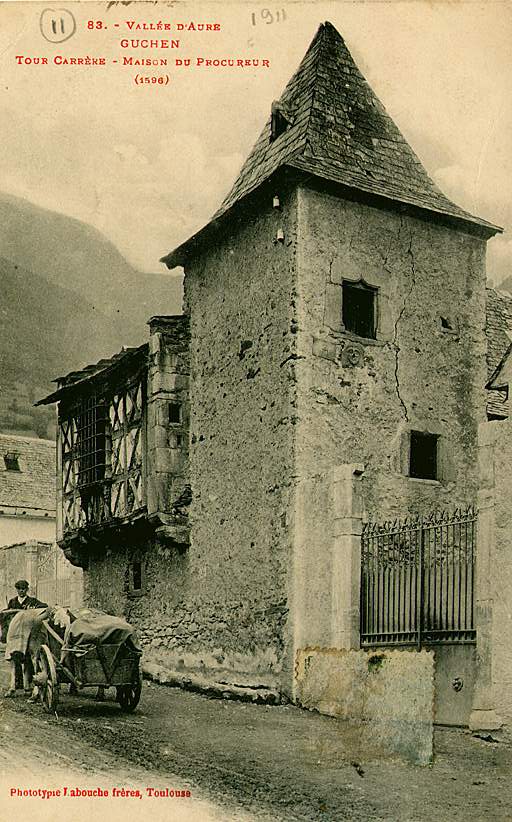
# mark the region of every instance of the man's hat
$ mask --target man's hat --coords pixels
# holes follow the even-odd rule
[[[14,586],[17,590],[26,589],[28,590],[29,586],[29,584],[27,580],[21,579],[16,582]]]

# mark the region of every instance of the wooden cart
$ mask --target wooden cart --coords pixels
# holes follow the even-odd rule
[[[53,713],[57,710],[61,683],[69,683],[78,690],[88,687],[107,688],[112,686],[116,687],[116,699],[123,711],[130,712],[135,709],[140,700],[142,684],[142,675],[140,671],[140,659],[142,652],[134,647],[130,639],[115,643],[100,643],[64,648],[64,641],[49,623],[45,619],[44,624],[48,633],[48,644],[43,644],[38,652],[34,677],[34,682],[38,685],[40,698],[46,711]]]

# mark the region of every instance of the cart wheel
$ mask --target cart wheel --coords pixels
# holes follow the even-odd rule
[[[142,674],[138,671],[136,678],[130,685],[125,685],[117,686],[116,691],[116,698],[121,707],[124,712],[132,712],[138,704],[140,699],[142,687]]]
[[[38,673],[43,674],[44,680],[39,686],[39,691],[41,700],[45,709],[48,713],[52,713],[56,712],[59,698],[59,687],[54,659],[47,645],[42,645],[37,658],[37,665]]]

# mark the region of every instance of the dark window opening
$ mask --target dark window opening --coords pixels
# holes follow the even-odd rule
[[[271,122],[271,136],[270,138],[271,142],[275,140],[285,132],[289,125],[289,122],[281,110],[273,103],[272,109]]]
[[[181,422],[181,403],[170,402],[169,405],[169,423],[176,424]]]
[[[441,318],[441,325],[442,329],[447,330],[453,330],[452,324],[450,322],[448,318],[442,317]]]
[[[433,434],[411,431],[410,438],[410,466],[409,473],[410,477],[433,480],[438,479],[438,464],[437,454],[438,448],[438,436]]]
[[[177,435],[176,438],[176,445],[179,449],[181,447],[183,443],[183,439],[181,435]]]
[[[131,587],[132,591],[140,591],[142,588],[142,564],[140,560],[133,560],[131,568]]]
[[[5,469],[9,471],[20,471],[19,458],[17,454],[13,453],[8,453],[4,455],[4,459]]]
[[[78,466],[78,487],[84,487],[101,481],[105,478],[106,455],[106,407],[104,401],[93,395],[83,399],[76,415]]]
[[[376,302],[377,290],[360,282],[356,283],[344,281],[342,285],[342,321],[346,330],[364,338],[375,339],[376,335]]]

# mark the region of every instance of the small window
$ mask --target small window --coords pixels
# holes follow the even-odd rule
[[[433,434],[414,431],[411,431],[410,438],[410,458],[409,473],[410,477],[433,480],[438,480],[438,436]]]
[[[143,590],[143,570],[141,558],[135,558],[130,562],[129,571],[129,590],[130,594],[141,595]]]
[[[356,283],[344,281],[342,285],[342,319],[345,330],[364,338],[375,339],[376,335],[376,302],[377,290],[361,282]]]
[[[271,123],[271,132],[270,141],[272,142],[275,140],[285,132],[290,124],[288,119],[280,108],[278,104],[274,103],[272,104]]]
[[[9,471],[20,471],[19,459],[18,454],[14,453],[8,453],[4,455],[4,459],[5,469]]]
[[[169,423],[174,424],[179,424],[181,421],[181,403],[170,402],[169,405]]]

